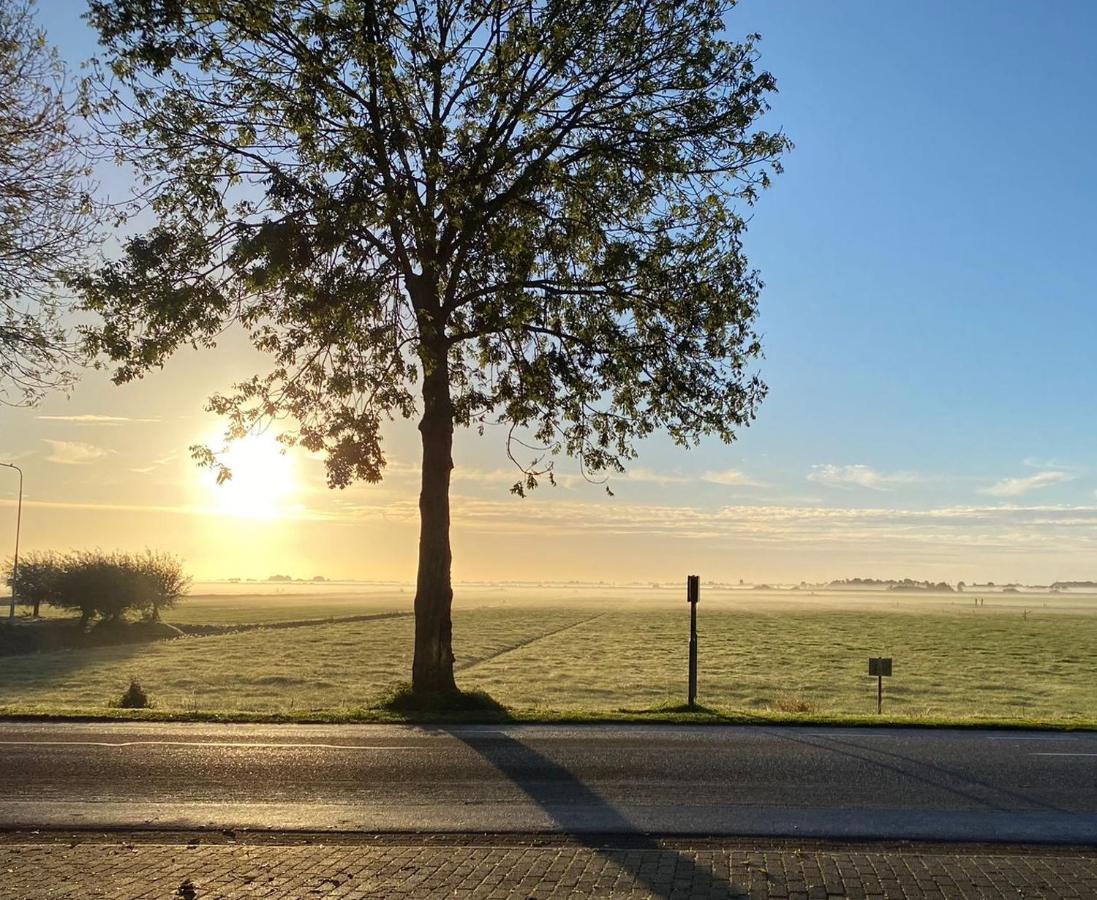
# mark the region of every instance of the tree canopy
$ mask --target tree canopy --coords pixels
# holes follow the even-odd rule
[[[92,237],[93,213],[88,191],[88,166],[76,131],[73,98],[66,92],[64,68],[33,19],[33,6],[25,0],[0,0],[0,403],[15,404],[33,403],[45,390],[67,384],[74,351],[59,320],[65,304],[60,282],[63,271],[78,259]]]
[[[424,452],[415,683],[452,687],[448,489],[453,427],[502,423],[521,473],[513,488],[519,494],[534,486],[559,452],[576,457],[586,473],[622,471],[638,439],[660,429],[684,446],[712,434],[728,442],[752,419],[766,389],[750,363],[761,351],[753,326],[761,283],[742,251],[747,212],[789,145],[785,137],[760,126],[775,79],[757,68],[756,34],[737,42],[722,37],[732,2],[717,0],[92,0],[90,16],[104,47],[100,117],[137,173],[157,224],[127,242],[124,254],[76,280],[86,306],[104,318],[88,335],[90,347],[116,361],[119,382],[138,377],[183,345],[212,346],[227,327],[241,326],[271,359],[271,367],[210,401],[227,418],[229,437],[276,419],[286,440],[324,454],[331,486],[383,477],[383,424],[390,418],[419,416]]]
[[[17,571],[10,565],[6,579],[21,604],[32,605],[35,617],[42,603],[58,608],[79,611],[85,624],[98,615],[105,621],[120,621],[127,612],[139,612],[147,621],[159,621],[161,611],[171,607],[186,594],[191,581],[183,570],[181,560],[171,554],[146,550],[143,554],[95,551],[49,552],[33,553],[20,560]]]

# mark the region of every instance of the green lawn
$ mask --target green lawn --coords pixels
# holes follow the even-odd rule
[[[797,712],[833,717],[869,715],[875,710],[875,681],[865,676],[867,656],[891,655],[896,672],[885,684],[885,711],[896,716],[1060,720],[1097,719],[1097,598],[1044,601],[1038,598],[1002,598],[977,609],[961,598],[830,598],[747,597],[711,594],[700,607],[700,701],[722,712]],[[413,622],[408,616],[371,621],[331,622],[143,644],[0,658],[0,706],[9,710],[102,713],[134,674],[143,683],[161,712],[300,714],[315,711],[343,712],[371,705],[409,673]],[[688,606],[653,593],[634,599],[609,591],[581,596],[547,590],[537,594],[472,592],[456,605],[454,624],[459,684],[486,691],[511,709],[610,714],[672,706],[684,701]],[[395,590],[359,596],[197,598],[183,604],[169,617],[176,622],[219,624],[290,621],[408,610],[411,596]]]
[[[700,617],[699,699],[707,705],[750,710],[769,708],[845,714],[872,713],[875,709],[875,680],[865,676],[868,656],[889,655],[894,658],[894,677],[885,680],[885,705],[889,712],[916,716],[1097,717],[1097,658],[1086,650],[1097,642],[1097,618],[1085,616],[1028,617],[958,612],[950,614],[852,611],[714,612]],[[646,611],[640,614],[613,613],[568,632],[566,640],[547,640],[475,666],[463,680],[512,706],[561,705],[597,709],[642,708],[684,700],[686,639],[682,612]]]
[[[369,622],[356,622],[274,630],[260,629],[235,634],[12,657],[0,660],[0,706],[31,706],[78,712],[103,707],[121,693],[131,674],[139,679],[162,710],[289,712],[303,710],[353,708],[371,703],[385,688],[409,676],[413,627],[411,616]],[[530,614],[495,610],[469,612],[460,616],[458,665],[466,665],[553,630],[580,622],[587,614],[570,610],[539,610]]]

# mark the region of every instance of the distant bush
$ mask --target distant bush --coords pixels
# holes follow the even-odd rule
[[[142,554],[108,553],[101,551],[78,551],[66,554],[46,553],[32,555],[21,561],[14,581],[9,571],[8,581],[20,603],[33,604],[36,615],[40,603],[79,612],[84,625],[96,617],[106,622],[119,622],[127,612],[138,612],[148,621],[159,621],[161,611],[174,605],[187,592],[190,579],[183,573],[181,560],[168,554],[147,551]]]
[[[149,621],[159,621],[162,610],[173,607],[188,591],[190,584],[190,578],[184,574],[181,560],[173,555],[147,550],[143,555],[130,557],[130,563],[136,576],[142,580],[143,588],[141,603],[138,607]]]
[[[35,617],[39,615],[41,604],[53,604],[58,598],[58,577],[61,571],[61,559],[58,554],[51,552],[26,554],[19,561],[17,581],[13,581],[10,568],[5,582],[11,587],[20,605],[30,606]]]
[[[70,554],[62,558],[62,564],[57,579],[57,596],[51,605],[80,612],[82,622],[86,623],[98,615],[103,621],[114,622],[120,620],[126,609],[137,608],[140,602],[141,581],[133,575],[122,554],[104,554],[95,550]]]
[[[149,697],[135,677],[131,677],[129,686],[123,694],[118,702],[119,708],[134,709],[142,709],[147,708],[151,705]]]

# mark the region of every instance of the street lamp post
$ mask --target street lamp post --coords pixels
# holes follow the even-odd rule
[[[21,510],[23,490],[23,473],[20,467],[11,463],[0,463],[0,467],[6,467],[16,470],[19,476],[19,486],[17,510],[17,520],[14,557],[13,561],[11,597],[9,616],[9,622],[14,622],[16,605],[16,588],[18,572],[19,544],[21,525]]]

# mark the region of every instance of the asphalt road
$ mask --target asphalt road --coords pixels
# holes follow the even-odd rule
[[[638,833],[1097,843],[1097,734],[889,729],[609,726],[474,726],[434,727],[0,723],[0,827],[299,829],[317,831]]]

